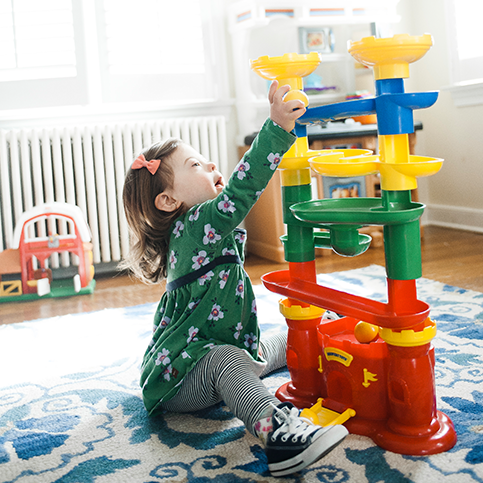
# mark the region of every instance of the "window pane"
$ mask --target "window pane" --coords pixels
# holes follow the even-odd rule
[[[483,44],[475,33],[481,28],[481,20],[483,17],[483,2],[472,0],[458,0],[454,1],[455,17],[457,36],[458,55],[461,60],[483,56]]]
[[[76,76],[76,65],[72,5],[71,0],[0,0],[0,44],[2,48],[0,56],[0,81],[7,81],[27,79],[63,77]]]
[[[205,73],[205,63],[200,0],[138,0],[138,2],[105,0],[104,4],[109,68],[110,74],[132,74],[136,73],[153,74],[182,73]]]

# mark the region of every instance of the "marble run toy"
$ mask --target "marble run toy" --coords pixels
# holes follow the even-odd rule
[[[425,205],[411,200],[411,190],[417,188],[417,177],[433,175],[442,167],[442,159],[409,155],[408,134],[414,131],[413,111],[434,105],[438,92],[404,93],[404,78],[409,77],[409,64],[422,58],[432,45],[432,36],[397,35],[387,39],[365,38],[349,45],[349,51],[358,62],[373,68],[376,96],[307,109],[296,125],[297,141],[280,163],[284,220],[288,231],[282,240],[289,269],[265,274],[262,279],[267,289],[288,297],[279,303],[288,325],[287,363],[292,380],[277,390],[277,397],[304,409],[304,414],[318,424],[344,423],[351,433],[369,436],[378,445],[393,452],[412,455],[423,455],[443,452],[454,446],[457,438],[452,421],[436,408],[434,372],[435,358],[431,340],[436,336],[436,324],[429,318],[430,306],[417,298],[416,281],[421,275],[420,219]],[[364,252],[370,244],[370,238],[357,230],[366,225],[383,225],[387,284],[387,303],[380,302],[319,285],[316,281],[315,247],[331,248],[341,256],[355,256]],[[377,115],[379,155],[365,150],[336,150],[312,151],[308,147],[306,126],[326,121],[373,114]],[[315,52],[307,55],[289,54],[279,57],[262,57],[252,62],[252,69],[263,77],[292,87],[286,98],[308,100],[302,90],[302,77],[313,72],[321,60]],[[382,198],[312,199],[310,168],[324,176],[345,177],[380,173]],[[338,320],[323,320],[326,309],[343,315]]]
[[[5,302],[36,299],[40,297],[55,297],[89,293],[93,292],[95,285],[92,255],[91,233],[79,207],[65,203],[45,203],[37,206],[23,213],[16,224],[13,239],[13,247],[0,253],[0,303]],[[73,283],[66,283],[62,281],[53,280],[52,271],[46,267],[46,260],[55,253],[72,253],[78,257],[78,272],[73,279]],[[34,259],[39,265],[35,268]]]

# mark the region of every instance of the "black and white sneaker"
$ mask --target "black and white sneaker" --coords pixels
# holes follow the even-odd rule
[[[322,320],[337,320],[343,317],[343,315],[337,313],[332,311],[327,310],[323,313],[322,318]]]
[[[286,402],[276,406],[272,417],[273,429],[268,436],[265,451],[268,461],[268,466],[272,476],[278,477],[291,474],[301,470],[323,457],[338,445],[349,434],[347,429],[341,425],[328,426],[324,427],[313,424],[310,420],[299,416],[300,411],[290,403]]]

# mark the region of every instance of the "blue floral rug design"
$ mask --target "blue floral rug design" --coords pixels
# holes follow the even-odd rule
[[[459,440],[453,449],[445,453],[427,457],[413,457],[396,454],[377,448],[369,438],[351,435],[335,450],[319,462],[298,474],[283,478],[273,478],[268,474],[265,456],[258,440],[246,432],[242,424],[222,404],[203,412],[187,415],[171,414],[149,419],[143,407],[138,383],[140,360],[151,335],[153,304],[45,319],[0,327],[0,482],[50,482],[69,483],[140,482],[247,483],[284,481],[288,482],[427,483],[449,482],[453,483],[483,482],[483,294],[457,288],[422,278],[418,283],[419,298],[432,305],[431,315],[438,325],[438,333],[434,341],[437,362],[436,371],[438,407],[454,421]],[[320,282],[338,289],[381,300],[386,299],[385,270],[377,265],[361,269],[318,276]],[[279,296],[257,285],[258,308],[263,333],[268,334],[287,329],[278,309]],[[288,379],[288,371],[282,370],[264,380],[273,392]]]

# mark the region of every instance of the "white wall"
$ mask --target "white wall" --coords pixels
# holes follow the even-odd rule
[[[447,88],[451,85],[450,42],[444,0],[400,0],[398,11],[402,18],[400,24],[393,26],[394,33],[407,33],[411,35],[432,34],[434,41],[434,45],[425,57],[410,67],[411,78],[406,81],[406,91],[419,91],[440,90],[440,95],[435,105],[428,109],[416,111],[415,117],[423,122],[423,131],[418,132],[417,154],[445,158],[442,170],[431,177],[420,181],[420,198],[427,204],[426,219],[428,223],[483,232],[483,104],[463,107],[456,107],[451,93]]]

